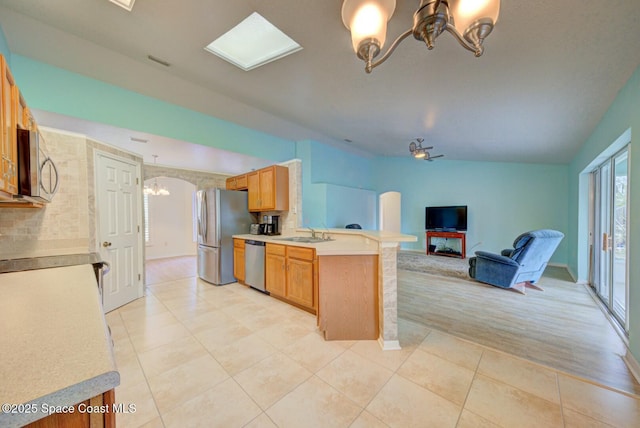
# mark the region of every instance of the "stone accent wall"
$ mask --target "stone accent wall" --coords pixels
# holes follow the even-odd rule
[[[0,208],[0,259],[6,259],[90,252],[89,208],[87,202],[89,195],[88,161],[86,139],[79,135],[56,133],[42,130],[42,137],[46,144],[47,151],[56,164],[59,175],[59,189],[52,202],[39,209],[25,208]]]
[[[166,177],[180,179],[194,184],[198,190],[209,188],[226,188],[226,180],[230,175],[211,173],[203,171],[189,170],[156,165],[152,164],[145,164],[143,174],[144,176],[143,181],[158,177]]]
[[[379,324],[381,347],[385,350],[389,350],[400,349],[398,336],[397,305],[397,262],[398,244],[381,242],[379,250],[380,251],[379,264]]]

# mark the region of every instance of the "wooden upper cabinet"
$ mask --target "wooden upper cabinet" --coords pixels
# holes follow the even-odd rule
[[[0,107],[0,123],[2,128],[0,139],[0,198],[6,199],[17,193],[17,148],[16,133],[17,113],[16,96],[18,93],[16,85],[6,62],[4,56],[0,55],[0,70],[1,74],[0,85],[1,98]]]
[[[234,177],[230,177],[226,179],[225,186],[226,190],[236,190],[236,178]]]
[[[287,167],[277,165],[273,165],[247,174],[248,197],[249,211],[285,211],[289,209],[289,176]]]
[[[248,183],[247,174],[243,174],[235,177],[236,181],[236,190],[247,190],[248,188]]]
[[[248,207],[249,211],[260,211],[260,177],[258,171],[255,171],[247,174],[248,188]]]
[[[28,121],[25,119],[28,119],[28,108],[17,86],[13,86],[14,94],[13,94],[15,110],[15,120],[17,126],[23,129],[30,129]]]
[[[242,174],[242,175],[226,178],[226,190],[247,190],[247,174]]]

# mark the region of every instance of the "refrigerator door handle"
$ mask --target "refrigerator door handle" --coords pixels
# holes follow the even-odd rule
[[[207,213],[207,194],[205,190],[202,195],[203,195],[203,202],[201,207],[202,211],[202,232],[203,242],[207,242],[208,227],[207,222],[208,222]]]

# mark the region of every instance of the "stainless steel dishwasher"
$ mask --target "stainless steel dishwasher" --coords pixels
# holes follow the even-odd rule
[[[245,283],[251,287],[266,293],[265,284],[265,243],[260,241],[246,240],[245,243]]]

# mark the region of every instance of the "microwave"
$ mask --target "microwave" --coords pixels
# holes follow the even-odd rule
[[[39,132],[18,128],[17,133],[18,187],[18,194],[15,198],[31,202],[44,203],[50,202],[58,189],[59,179],[58,171],[54,162],[48,155],[45,147],[44,140],[40,138]]]

